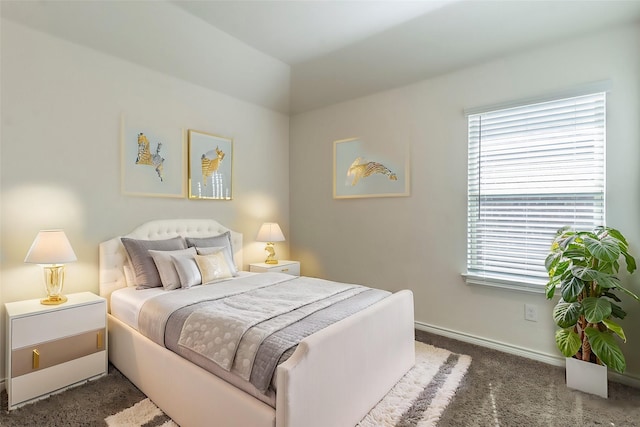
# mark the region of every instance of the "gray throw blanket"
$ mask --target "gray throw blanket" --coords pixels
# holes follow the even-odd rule
[[[346,293],[344,297],[351,296],[350,290],[356,289],[361,292],[365,288],[357,285],[347,285],[314,278],[302,277],[292,280],[278,283],[211,302],[204,307],[197,309],[185,321],[178,344],[191,350],[216,363],[225,370],[231,370],[232,365],[236,367],[238,375],[248,381],[256,349],[266,336],[332,303],[331,298]],[[239,350],[240,340],[245,343]]]
[[[265,393],[271,383],[275,390],[275,382],[271,380],[275,377],[275,371],[278,365],[288,359],[299,342],[304,338],[369,306],[389,295],[386,291],[374,289],[368,289],[349,298],[338,302],[299,321],[271,335],[263,341],[258,350],[256,355],[253,369],[251,373],[250,381],[258,390]]]

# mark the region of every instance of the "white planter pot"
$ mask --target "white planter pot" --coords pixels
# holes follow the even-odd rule
[[[566,358],[566,381],[567,387],[578,390],[605,398],[608,398],[607,379],[607,367],[593,363],[587,362],[573,358]]]

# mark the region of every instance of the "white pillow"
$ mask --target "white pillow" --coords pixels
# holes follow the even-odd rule
[[[171,255],[171,258],[180,279],[181,287],[185,289],[202,284],[202,278],[199,270],[194,258],[195,255]]]
[[[203,284],[212,283],[233,278],[233,274],[229,267],[223,248],[211,254],[205,255],[195,255],[194,258],[200,272],[202,281]]]
[[[171,290],[181,288],[181,282],[180,277],[171,257],[174,256],[194,256],[196,252],[195,248],[190,248],[170,251],[152,250],[148,251],[152,258],[158,270],[161,279],[162,285],[165,290]]]
[[[220,252],[224,253],[224,257],[229,270],[230,270],[232,276],[235,277],[239,274],[234,262],[230,249],[226,246],[222,247],[196,247],[198,255],[205,255],[214,254]],[[203,283],[207,283],[206,282],[203,278]]]

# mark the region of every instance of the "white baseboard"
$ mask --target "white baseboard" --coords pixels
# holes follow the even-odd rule
[[[564,356],[553,355],[546,353],[492,340],[445,328],[416,321],[415,323],[415,329],[454,339],[460,341],[492,349],[552,365],[564,367],[566,365]],[[609,370],[608,375],[609,380],[640,389],[640,377],[627,374],[621,374]]]

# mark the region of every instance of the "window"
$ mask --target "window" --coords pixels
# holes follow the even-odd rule
[[[553,238],[559,228],[568,225],[587,230],[604,223],[604,196],[605,92],[471,114],[468,114],[469,147],[468,190],[467,282],[541,291],[548,278],[544,265]]]

